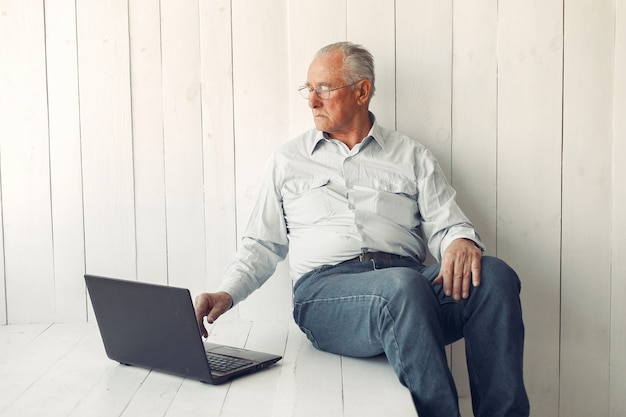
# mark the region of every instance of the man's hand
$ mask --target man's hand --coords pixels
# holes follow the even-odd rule
[[[208,333],[204,325],[203,319],[206,315],[208,324],[214,323],[220,316],[231,308],[233,301],[230,295],[224,292],[219,292],[217,293],[204,293],[200,294],[195,298],[194,307],[199,328],[203,336],[207,337]]]
[[[446,296],[451,296],[456,300],[469,298],[470,283],[476,286],[480,286],[480,276],[482,252],[471,240],[463,239],[456,239],[447,248],[443,256],[440,272],[438,276],[433,282],[435,284],[443,284],[444,292]]]

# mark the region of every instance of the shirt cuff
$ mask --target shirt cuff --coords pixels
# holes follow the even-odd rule
[[[442,240],[440,247],[440,253],[441,259],[449,246],[454,240],[459,239],[467,239],[474,242],[475,245],[484,253],[486,249],[479,236],[475,229],[466,227],[458,227],[449,231],[446,235]]]

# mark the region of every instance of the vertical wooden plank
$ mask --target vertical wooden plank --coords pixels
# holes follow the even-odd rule
[[[50,178],[45,60],[45,43],[43,2],[30,0],[21,2],[2,1],[0,5],[0,149],[4,250],[4,263],[8,321],[17,323],[42,321],[42,312],[54,312],[54,286],[50,188]]]
[[[288,113],[287,56],[287,40],[285,34],[287,13],[286,4],[278,2],[260,2],[253,0],[234,0],[232,4],[233,26],[233,59],[235,143],[237,190],[237,215],[238,237],[246,226],[259,190],[260,180],[266,160],[277,145],[288,140]],[[291,286],[286,263],[282,263],[272,279],[240,307],[242,318],[259,320],[289,317],[291,308]]]
[[[11,85],[11,78],[7,69],[7,63],[12,62],[10,58],[11,54],[7,41],[13,27],[12,20],[9,16],[8,4],[6,0],[0,2],[0,91],[3,91],[0,95],[0,201],[0,282],[0,325],[5,325],[8,323],[7,318],[7,305],[6,282],[5,267],[4,262],[5,256],[4,245],[5,241],[4,236],[4,230],[2,188],[2,137],[9,134],[8,125],[4,119],[3,115],[8,115],[8,108],[13,106],[9,100],[11,96],[8,92]]]
[[[0,238],[0,307],[0,326],[8,324],[7,315],[6,283],[5,269],[4,264],[4,244],[3,219],[2,210],[0,210],[0,231],[2,238]],[[1,181],[1,174],[2,170],[1,163],[1,147],[0,150],[0,183]],[[0,206],[1,208],[2,196],[2,188],[0,185]]]
[[[449,180],[451,171],[451,77],[452,55],[452,1],[435,2],[423,0],[396,0],[396,65],[398,69],[396,83],[397,97],[397,122],[398,130],[429,148],[438,159]]]
[[[57,322],[85,321],[86,317],[86,296],[82,276],[85,270],[84,248],[82,184],[80,129],[78,93],[78,65],[77,58],[75,2],[71,0],[53,2],[45,2],[45,18],[50,142],[51,194],[54,252],[55,302],[55,312],[53,320]]]
[[[229,0],[200,1],[200,35],[202,102],[202,131],[204,155],[204,171],[207,275],[203,282],[205,291],[217,287],[227,263],[233,256],[236,249],[235,158],[234,149],[232,53],[231,24],[231,8]]]
[[[131,279],[136,276],[135,226],[133,177],[128,19],[128,5],[126,0],[116,0],[105,2],[77,2],[77,21],[82,152],[86,260],[86,272]]]
[[[306,130],[314,127],[310,110],[306,100],[302,99],[296,88],[305,83],[308,68],[316,52],[322,47],[332,43],[346,40],[346,23],[347,15],[346,1],[338,2],[334,0],[304,0],[295,2],[289,2],[287,22],[288,38],[288,77],[289,118],[290,122],[289,137],[294,137]],[[327,13],[323,19],[318,18],[320,10],[332,10],[332,13]]]
[[[453,13],[452,121],[452,142],[451,183],[456,190],[458,203],[476,227],[487,249],[488,254],[496,254],[496,201],[497,85],[497,4],[488,0],[454,2]],[[471,416],[471,396],[468,379],[464,341],[460,341],[451,347],[451,368],[455,379],[460,400],[461,414]]]
[[[137,271],[137,280],[163,284],[167,283],[167,246],[165,196],[165,178],[163,124],[163,105],[161,59],[161,19],[159,2],[140,0],[129,2],[129,21],[131,76],[133,153],[136,229]]]
[[[561,150],[561,99],[563,5],[561,0],[525,2],[500,2],[498,6],[498,81],[497,206],[497,254],[516,270],[522,282],[522,300],[526,330],[525,355],[525,379],[534,416],[558,416],[559,356],[560,226]]]
[[[473,0],[455,3],[453,13],[453,49],[452,128],[453,133],[452,150],[452,169],[451,182],[457,192],[457,199],[461,207],[477,228],[489,254],[495,254],[496,246],[496,188],[497,104],[497,5],[488,0]]]
[[[193,0],[178,1],[172,0],[161,1],[163,73],[163,86],[165,154],[165,180],[167,223],[169,284],[190,288],[193,294],[205,289],[197,279],[206,275],[203,170],[200,67],[199,13],[198,2]]]
[[[623,183],[626,176],[626,120],[626,77],[622,76],[626,73],[626,0],[616,0],[616,7],[615,65],[614,74],[615,80],[614,93],[614,109],[613,113],[614,123],[612,163],[612,196],[613,200],[612,215],[612,246],[611,295],[611,314],[610,373],[609,377],[610,385],[610,417],[618,417],[626,415],[626,396],[624,396],[624,387],[626,387],[626,323],[626,307],[624,303],[626,296],[626,247],[626,219],[624,215],[626,211],[626,188]]]
[[[376,74],[376,91],[370,106],[371,111],[375,114],[379,123],[387,128],[394,129],[396,125],[395,90],[395,77],[396,69],[395,50],[392,46],[395,40],[395,0],[347,0],[347,40],[361,44],[374,55]]]
[[[609,392],[610,289],[611,267],[611,160],[613,127],[614,67],[615,26],[614,1],[594,2],[582,2],[565,0],[563,138],[563,223],[562,246],[561,379],[560,416],[608,416]]]

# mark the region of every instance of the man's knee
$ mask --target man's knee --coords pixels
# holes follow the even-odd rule
[[[482,258],[481,271],[481,282],[480,287],[490,292],[496,292],[503,295],[518,296],[521,289],[521,282],[515,271],[505,262],[498,258],[490,256],[485,256]]]

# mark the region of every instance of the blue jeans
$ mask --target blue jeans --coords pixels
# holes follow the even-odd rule
[[[445,345],[464,337],[474,413],[475,417],[529,416],[529,404],[523,380],[523,356],[524,328],[519,294],[520,282],[516,274],[505,262],[493,257],[482,257],[481,286],[472,287],[468,300],[456,301],[444,295],[442,286],[431,284],[439,272],[440,265],[424,266],[411,259],[349,263],[321,267],[303,276],[294,287],[294,319],[315,347],[321,350],[353,357],[368,357],[385,354],[401,383],[410,390],[419,417],[455,417],[459,415],[457,392],[446,360]]]

